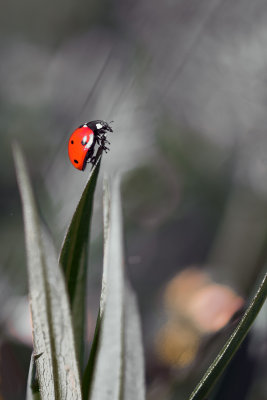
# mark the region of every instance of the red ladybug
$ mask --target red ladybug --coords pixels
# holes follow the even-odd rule
[[[94,165],[96,158],[94,155],[95,149],[95,145],[97,144],[99,149],[106,152],[109,150],[106,146],[106,144],[110,144],[106,138],[106,132],[113,132],[112,128],[104,121],[98,120],[94,120],[86,123],[80,126],[74,131],[70,137],[68,145],[68,152],[70,160],[74,167],[80,170],[84,170],[87,163],[91,163]]]

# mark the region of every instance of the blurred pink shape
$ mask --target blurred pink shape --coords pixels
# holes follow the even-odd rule
[[[214,332],[220,329],[227,324],[235,312],[239,310],[244,303],[244,300],[231,289],[226,286],[212,283],[198,290],[197,290],[186,305],[184,311],[200,331],[205,332]]]
[[[211,281],[208,275],[199,269],[194,267],[190,267],[178,273],[174,278],[173,277],[167,286],[165,292],[165,303],[168,310],[176,312],[178,309],[183,308],[185,304],[189,301],[196,291],[210,283]]]
[[[233,291],[230,287],[214,283],[207,273],[196,267],[190,267],[177,274],[168,284],[165,291],[165,304],[171,319],[184,318],[193,325],[202,333],[214,332],[220,329],[227,324],[235,312],[243,306],[244,300]]]

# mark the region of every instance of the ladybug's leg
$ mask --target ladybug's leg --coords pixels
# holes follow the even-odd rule
[[[87,162],[89,162],[93,165],[95,165],[96,161],[96,156],[95,156],[91,157],[91,159]]]
[[[100,141],[101,139],[99,134],[97,134],[99,133],[95,134],[96,142],[99,146],[100,145]]]
[[[100,140],[100,146],[102,149],[103,150],[107,153],[108,150],[109,152],[109,149],[106,145],[108,142],[106,138],[105,137],[104,135]]]
[[[85,168],[87,163],[90,163],[94,152],[94,143],[87,152],[84,162],[83,167],[83,171]]]
[[[106,145],[106,144],[110,144],[110,142],[106,139],[106,135],[105,133],[101,133],[101,135],[98,131],[95,135],[95,138],[96,142],[102,150],[106,151],[105,152],[109,150]]]
[[[102,153],[102,151],[103,151],[101,147],[99,147],[95,156],[91,157],[90,163],[91,161],[92,166],[94,166]]]

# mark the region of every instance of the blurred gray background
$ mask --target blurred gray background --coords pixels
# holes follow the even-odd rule
[[[89,173],[76,171],[68,160],[67,145],[69,135],[81,123],[96,119],[113,120],[114,134],[110,134],[111,150],[104,156],[101,174],[106,171],[112,176],[118,171],[124,172],[122,191],[123,196],[127,273],[137,294],[142,320],[146,359],[147,397],[152,400],[185,398],[220,346],[221,329],[251,294],[265,266],[267,242],[267,2],[262,0],[221,0],[113,1],[33,1],[3,0],[0,16],[0,136],[1,221],[0,286],[1,312],[0,399],[23,399],[31,346],[30,327],[27,303],[27,280],[21,208],[14,171],[11,149],[12,140],[17,139],[25,152],[43,220],[48,224],[58,249]],[[235,372],[234,383],[225,375],[223,398],[215,393],[214,398],[267,400],[266,372],[267,340],[266,308],[260,315],[251,334],[231,367]],[[92,336],[98,301],[102,256],[102,225],[101,175],[95,199],[90,267],[88,279],[88,342]],[[186,281],[188,292],[194,294],[195,288],[212,287],[214,294],[208,296],[202,291],[197,304],[205,303],[205,310],[216,303],[225,319],[216,327],[197,325],[191,314],[184,314],[189,297],[176,299],[176,289],[167,291],[172,281],[184,288],[184,275],[178,275],[187,270],[193,272]],[[191,343],[184,342],[190,331],[193,339]],[[203,315],[192,300],[192,309]],[[174,360],[168,356],[173,353],[182,355]],[[238,299],[236,308],[232,309],[233,299]]]

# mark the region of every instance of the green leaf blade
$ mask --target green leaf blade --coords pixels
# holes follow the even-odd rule
[[[91,391],[92,382],[96,360],[99,342],[99,341],[101,322],[100,311],[97,318],[95,330],[92,344],[89,357],[84,373],[82,381],[82,393],[83,399],[88,399],[89,395]]]
[[[69,304],[63,275],[57,261],[54,247],[47,232],[40,224],[33,194],[24,159],[19,146],[14,144],[13,149],[17,178],[22,201],[25,232],[28,267],[29,290],[33,329],[34,355],[41,398],[46,400],[81,399],[81,390],[73,336]]]
[[[59,260],[64,272],[70,300],[75,338],[76,347],[81,367],[83,363],[83,353],[85,317],[86,280],[87,276],[88,252],[89,232],[93,206],[93,199],[101,162],[101,154],[92,170],[83,192],[81,198],[77,206],[71,221],[65,238],[62,247]]]
[[[245,338],[251,326],[265,301],[267,296],[267,275],[266,273],[258,290],[238,325],[219,353],[202,378],[190,396],[188,400],[200,400],[205,399],[208,394],[211,390],[241,344]]]
[[[83,256],[84,248],[85,244],[87,244],[89,236],[89,230],[93,205],[93,198],[99,171],[101,158],[99,158],[96,164],[93,168],[83,191],[83,193],[76,209],[70,224],[65,238],[62,247],[60,255],[60,263],[62,266],[66,279],[71,304],[73,304],[74,299],[77,288],[78,273],[80,268],[81,260]]]

